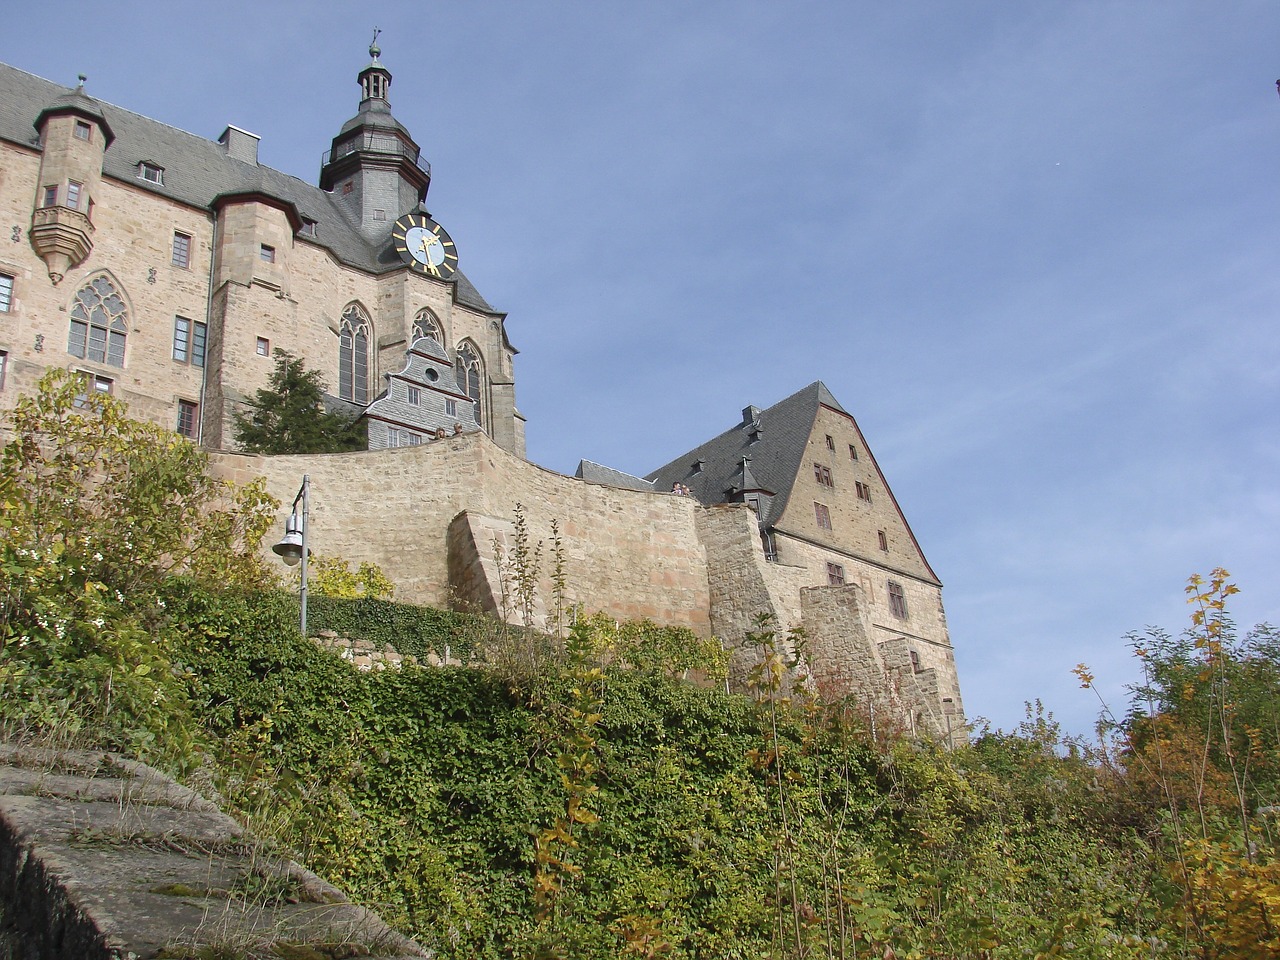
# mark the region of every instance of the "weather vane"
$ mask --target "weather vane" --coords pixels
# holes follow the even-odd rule
[[[369,48],[369,52],[372,59],[376,61],[380,53],[380,49],[377,45],[377,40],[381,30],[375,26],[372,40]]]

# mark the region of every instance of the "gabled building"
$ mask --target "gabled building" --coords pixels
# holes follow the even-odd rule
[[[229,124],[217,140],[205,139],[91,97],[84,81],[70,89],[0,64],[0,218],[6,242],[0,244],[0,409],[10,406],[50,365],[83,371],[99,389],[126,399],[133,414],[175,429],[211,449],[235,449],[234,414],[270,379],[276,349],[285,349],[321,372],[331,394],[328,405],[367,418],[373,448],[481,429],[512,454],[524,456],[524,421],[514,403],[514,348],[506,335],[506,316],[487,302],[458,267],[459,252],[448,233],[426,210],[432,169],[411,134],[391,113],[391,76],[375,44],[358,78],[358,110],[333,137],[314,185],[259,163],[258,136]]]
[[[810,665],[817,680],[855,689],[883,685],[883,675],[893,677],[898,689],[890,692],[905,704],[918,704],[919,721],[941,732],[961,730],[964,720],[955,664],[942,603],[941,587],[856,422],[820,381],[767,408],[747,406],[737,424],[644,477],[657,491],[686,491],[704,505],[747,504],[755,515],[760,538],[760,556],[772,567],[771,578],[792,581],[812,595],[793,610],[784,601],[777,611],[783,627],[804,626],[812,648],[853,643],[866,649],[861,657],[818,655]],[[823,587],[822,602],[857,608],[841,627],[817,609]],[[722,636],[744,627],[716,623],[713,602],[713,626]],[[861,631],[866,641],[851,639]]]

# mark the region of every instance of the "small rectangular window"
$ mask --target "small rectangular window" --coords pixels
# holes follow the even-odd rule
[[[113,382],[110,378],[84,371],[75,371],[89,381],[89,390],[78,395],[74,402],[76,407],[81,407],[87,404],[90,392],[110,395],[113,391]]]
[[[456,400],[450,399],[446,399],[445,404],[445,411],[448,416],[457,416],[457,407]]]
[[[825,441],[827,449],[834,452],[835,448],[835,443],[833,438],[830,434],[825,436]]]
[[[887,581],[888,593],[891,612],[896,617],[900,619],[907,619],[908,615],[907,603],[903,589],[899,583],[892,581]]]
[[[270,355],[270,346],[268,338],[258,337],[256,341],[256,351],[257,355],[266,357]]]
[[[817,525],[820,529],[833,530],[830,514],[827,505],[815,501],[814,506]]]
[[[0,390],[3,390],[7,369],[8,353],[5,351],[0,351]]]
[[[849,444],[849,453],[851,461],[855,461],[859,460],[857,448],[854,444]]]
[[[172,264],[184,268],[189,267],[190,261],[192,236],[175,230],[173,235],[172,250]]]
[[[826,565],[829,585],[844,585],[846,581],[843,567],[839,564],[828,562]]]
[[[317,222],[312,220],[304,220],[301,228],[298,235],[313,238],[317,236]]]
[[[202,321],[193,321],[180,316],[175,318],[173,345],[173,360],[199,367],[204,367],[207,342],[207,324]]]
[[[918,652],[910,649],[909,654],[913,674],[921,673],[923,669]]]
[[[391,427],[393,428],[388,428],[388,447],[397,447],[401,445],[401,441],[402,433],[398,428]]]
[[[56,185],[49,185],[44,187],[42,202],[42,207],[51,207],[57,205],[57,193],[58,189]]]
[[[89,123],[81,120],[75,120],[74,133],[75,138],[84,141],[90,141],[92,128]]]
[[[68,181],[67,187],[66,206],[73,209],[79,209],[82,185],[78,182],[74,181]]]
[[[820,484],[829,487],[834,487],[833,479],[831,471],[829,467],[815,462],[814,467],[815,479]]]
[[[10,312],[12,307],[12,300],[14,280],[12,276],[5,274],[0,274],[0,312]]]
[[[880,550],[887,552],[889,548],[888,543],[887,534],[885,530],[878,530],[877,533],[879,546]]]
[[[172,356],[175,361],[185,363],[189,362],[190,352],[190,346],[191,320],[179,316],[175,318]]]
[[[262,244],[260,247],[260,259],[265,262],[272,263],[276,262],[276,251],[273,246]]]
[[[420,388],[410,384],[407,388],[407,402],[412,405],[418,406],[421,401],[421,397]]]
[[[871,502],[871,493],[869,485],[861,481],[856,481],[855,485],[858,498],[867,502]]]
[[[198,429],[199,421],[198,414],[199,408],[197,403],[185,400],[179,400],[177,431],[180,435],[194,440],[198,438]]]
[[[163,183],[163,168],[155,164],[142,161],[139,165],[139,177],[148,182],[159,185]]]

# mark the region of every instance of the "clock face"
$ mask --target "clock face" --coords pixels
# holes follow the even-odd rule
[[[426,215],[419,213],[411,213],[401,217],[396,221],[393,231],[393,239],[398,253],[403,261],[419,272],[442,279],[449,279],[455,273],[458,258],[455,245],[445,230]]]

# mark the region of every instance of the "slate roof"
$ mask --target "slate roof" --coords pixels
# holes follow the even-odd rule
[[[683,483],[702,504],[741,502],[741,492],[758,491],[771,495],[762,499],[760,521],[767,526],[776,522],[785,509],[792,485],[797,477],[820,406],[824,405],[847,414],[821,381],[815,382],[767,409],[745,408],[743,420],[730,429],[647,475],[656,490],[669,490],[674,482]]]
[[[574,477],[587,481],[604,485],[647,492],[653,492],[655,488],[651,482],[634,476],[607,466],[584,459],[580,461]]]
[[[74,105],[81,109],[99,108],[114,137],[104,154],[103,175],[206,211],[220,195],[260,192],[291,204],[303,218],[316,222],[316,237],[299,237],[299,242],[312,242],[329,250],[341,263],[376,274],[404,268],[390,241],[390,223],[385,244],[369,245],[333,200],[332,195],[311,184],[274,169],[229,157],[221,144],[87,96],[5,64],[0,64],[0,139],[38,150],[35,120],[45,108]],[[457,272],[457,301],[486,313],[497,313],[461,272]],[[164,168],[164,184],[154,184],[138,178],[138,165],[142,160]]]

